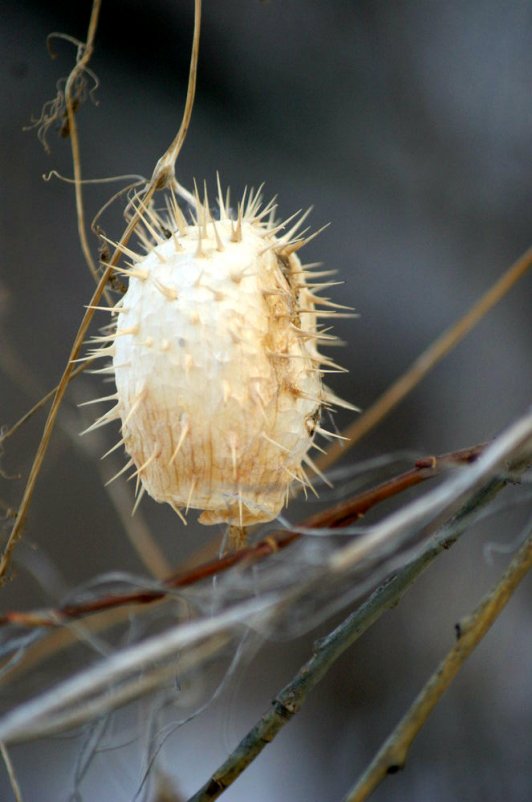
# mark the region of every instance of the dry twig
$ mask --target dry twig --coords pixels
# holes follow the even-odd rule
[[[159,588],[148,588],[126,594],[110,595],[77,604],[71,604],[49,610],[7,612],[0,616],[0,626],[10,624],[31,627],[59,627],[67,621],[87,615],[133,604],[148,604],[162,599],[172,590],[187,587],[224,572],[239,564],[250,565],[282,550],[301,537],[304,531],[345,527],[357,520],[375,506],[405,490],[436,476],[449,467],[460,464],[469,464],[475,461],[485,446],[475,446],[436,457],[432,456],[417,460],[413,468],[354,497],[305,520],[297,530],[275,532],[254,545],[243,548],[188,570],[182,571],[165,580]]]
[[[344,802],[363,802],[386,776],[403,768],[412,743],[445,692],[458,673],[465,661],[482,639],[506,605],[513,593],[532,565],[532,538],[530,534],[527,539],[508,567],[499,582],[484,598],[472,614],[459,623],[457,632],[458,636],[457,642],[437,668],[403,718],[387,739],[360,779],[346,797]]]
[[[16,802],[23,802],[22,794],[21,791],[10,756],[4,744],[0,742],[0,753],[4,762],[14,796]]]
[[[74,365],[86,335],[94,314],[94,307],[98,305],[115,267],[118,263],[123,249],[127,244],[135,229],[142,214],[142,210],[140,206],[134,213],[99,281],[84,315],[73,343],[68,361],[56,391],[52,404],[25,488],[14,525],[0,559],[0,582],[5,581],[13,550],[22,533],[26,520],[40,470],[47,451],[59,409],[74,369]],[[186,134],[192,110],[198,61],[201,1],[195,0],[195,24],[194,41],[191,58],[189,86],[183,121],[178,134],[165,153],[158,162],[151,180],[146,188],[143,199],[144,206],[148,205],[156,190],[166,185],[170,178],[170,168],[172,173]],[[92,18],[97,21],[97,12]]]
[[[493,491],[493,478],[510,463],[521,462],[532,450],[532,412],[512,425],[467,469],[451,476],[438,487],[389,516],[354,543],[335,551],[317,568],[303,576],[298,584],[291,583],[283,590],[266,592],[234,603],[211,617],[180,623],[113,654],[102,657],[98,662],[19,706],[0,720],[0,740],[7,743],[35,738],[80,724],[154,689],[171,676],[175,670],[175,655],[186,656],[186,669],[191,670],[227,646],[237,631],[250,627],[268,631],[282,620],[286,612],[308,599],[319,597],[321,610],[325,590],[332,594],[337,610],[340,603],[338,596],[342,583],[350,590],[341,597],[344,605],[356,594],[360,597],[377,581],[396,571],[431,547],[430,537],[441,524],[465,505],[462,515],[468,515],[474,508],[484,505]],[[419,546],[419,537],[423,532],[426,538]],[[496,484],[507,480],[496,479]]]
[[[415,559],[403,567],[315,648],[314,654],[288,686],[276,697],[272,711],[265,715],[224,765],[192,800],[199,802],[216,798],[233,781],[298,709],[338,656],[389,608],[397,602],[423,569],[460,534],[460,521],[505,485],[505,480],[491,478],[510,456],[515,457],[530,437],[529,419],[491,448],[477,471],[473,468],[466,477],[451,477],[444,486],[391,516],[359,540],[341,549],[327,560],[319,581],[354,575],[378,555],[378,571],[388,573],[415,553]],[[74,726],[157,687],[173,673],[172,657],[186,648],[185,668],[191,671],[230,642],[235,629],[256,622],[263,628],[274,624],[282,612],[315,586],[313,576],[288,593],[274,593],[237,603],[209,619],[186,623],[115,654],[26,703],[0,721],[0,736],[9,743]],[[298,539],[305,529],[346,527],[382,500],[437,474],[442,466],[433,458],[418,463],[411,471],[307,520],[298,532],[277,532],[253,546],[170,578],[159,588],[118,596],[112,596],[38,613],[8,613],[0,623],[40,627],[61,625],[80,616],[118,606],[151,602],[164,597],[171,589],[183,588],[229,569],[267,557]],[[531,561],[529,541],[492,593],[462,626],[460,639],[348,797],[348,802],[365,799],[386,773],[402,765],[412,741],[448,685],[506,603]],[[347,430],[352,445],[369,431],[453,348],[529,269],[532,258],[530,249],[479,299],[461,320],[441,335],[359,421]],[[120,248],[127,243],[139,219],[133,216],[100,281],[88,245],[84,222],[80,159],[73,93],[76,81],[90,60],[101,0],[93,0],[89,32],[64,89],[74,168],[78,230],[85,259],[98,284],[89,306],[96,306],[119,259]],[[70,360],[57,387],[40,404],[55,395],[14,526],[0,561],[0,582],[8,570],[12,550],[21,535],[39,473],[67,385],[86,365],[74,369]],[[189,126],[195,92],[201,1],[195,0],[194,41],[185,111],[177,136],[157,163],[142,202],[147,205],[156,190],[173,185],[184,198],[188,193],[175,181],[175,162]],[[94,312],[88,308],[71,350],[71,360],[76,358]],[[456,518],[427,546],[426,536],[465,504]],[[476,460],[479,448],[449,456],[466,463]],[[320,467],[331,465],[346,450],[332,447]],[[0,439],[7,439],[37,409],[38,404]],[[10,762],[2,740],[0,748],[10,775]],[[21,795],[13,775],[12,786],[18,801]]]
[[[101,0],[93,0],[86,42],[79,48],[76,63],[66,82],[65,89],[65,102],[68,124],[68,134],[70,139],[73,165],[76,209],[78,234],[83,254],[88,268],[96,283],[99,279],[97,267],[93,258],[87,238],[85,221],[79,141],[76,119],[76,87],[80,78],[86,69],[92,57],[101,4]],[[112,298],[105,288],[103,294],[108,305],[112,305]]]
[[[506,480],[495,478],[467,503],[458,515],[437,534],[417,558],[402,568],[390,579],[372,593],[367,600],[330,633],[316,643],[311,657],[272,701],[271,707],[245,736],[226,760],[187,802],[211,802],[219,797],[247,768],[304,704],[310,691],[316,687],[343,652],[356,642],[383,614],[396,606],[421,573],[425,571],[442,551],[449,549],[467,528],[472,510],[488,503],[506,484]]]

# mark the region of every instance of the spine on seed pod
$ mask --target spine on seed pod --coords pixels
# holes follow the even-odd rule
[[[303,266],[297,252],[312,238],[301,228],[307,213],[276,224],[274,201],[262,207],[260,190],[243,197],[234,215],[218,184],[218,214],[211,213],[206,191],[202,201],[196,191],[194,217],[189,223],[174,196],[170,194],[165,215],[145,206],[139,196],[135,202],[142,219],[138,231],[145,254],[121,248],[129,263],[116,271],[128,277],[128,289],[111,312],[115,320],[104,335],[93,339],[91,355],[111,360],[102,372],[114,374],[117,392],[101,400],[114,401],[114,406],[85,431],[119,419],[121,438],[112,450],[123,446],[129,460],[117,476],[132,468],[139,502],[144,491],[160,502],[168,502],[182,519],[191,508],[202,510],[199,521],[207,525],[222,522],[238,527],[275,519],[286,502],[293,482],[312,489],[306,468],[319,472],[309,454],[316,435],[337,436],[320,428],[321,409],[337,405],[356,408],[339,399],[322,382],[323,373],[342,369],[318,351],[319,345],[335,340],[317,321],[345,314],[346,309],[317,294],[333,283],[316,281],[331,274]]]

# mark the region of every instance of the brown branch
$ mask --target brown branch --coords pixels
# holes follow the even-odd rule
[[[179,667],[185,673],[223,649],[243,625],[270,629],[280,619],[285,619],[287,607],[315,594],[325,582],[338,600],[340,589],[335,579],[346,580],[352,589],[353,545],[360,543],[382,543],[385,536],[389,537],[397,557],[397,544],[405,531],[415,531],[421,525],[427,536],[422,548],[414,550],[424,565],[467,530],[473,515],[491,501],[498,492],[519,475],[529,460],[532,417],[526,414],[511,426],[487,449],[477,463],[462,471],[456,471],[437,487],[419,497],[385,518],[362,537],[326,555],[319,578],[315,573],[294,586],[238,601],[220,612],[193,620],[181,622],[121,650],[104,656],[97,662],[16,707],[0,720],[0,739],[9,744],[77,726],[157,687],[175,673],[175,656],[185,657],[188,665]],[[57,636],[75,638],[84,637],[78,626],[57,630],[28,649],[18,650],[3,672],[3,677],[26,672],[39,661],[57,651]],[[109,626],[109,618],[122,619],[131,613],[131,607],[106,612],[96,620],[98,625]],[[409,571],[418,561],[403,553],[405,571]],[[386,575],[382,572],[379,578],[371,568],[371,581],[376,583]],[[355,582],[355,593],[361,594],[368,591]],[[88,619],[87,630],[95,632],[94,619]],[[395,558],[388,566],[390,572],[399,568]],[[349,559],[337,559],[345,551]],[[55,649],[48,648],[55,638]]]
[[[430,456],[417,460],[412,469],[399,475],[332,508],[307,519],[305,526],[317,528],[332,528],[348,526],[363,516],[370,508],[383,501],[394,496],[403,491],[439,474],[444,469],[458,463],[469,464],[475,461],[482,452],[487,444],[480,444],[472,447],[438,456]]]
[[[146,589],[125,594],[110,595],[89,601],[48,610],[9,612],[0,617],[0,626],[10,624],[31,627],[55,627],[79,617],[132,604],[148,604],[165,598],[172,590],[186,587],[226,571],[238,564],[252,563],[265,558],[285,548],[303,535],[297,531],[276,531],[253,546],[246,547],[170,577],[163,583],[160,589]],[[369,509],[426,480],[434,477],[453,464],[468,464],[476,460],[483,450],[484,444],[435,457],[431,456],[418,460],[412,469],[359,494],[344,502],[307,519],[301,525],[300,529],[313,529],[345,527],[363,516]]]

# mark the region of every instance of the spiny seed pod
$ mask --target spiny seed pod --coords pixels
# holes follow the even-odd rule
[[[219,215],[214,220],[206,195],[203,203],[195,193],[195,217],[190,225],[172,195],[165,218],[136,200],[142,218],[141,236],[147,255],[141,256],[123,247],[133,264],[118,271],[130,278],[127,291],[114,310],[117,319],[109,335],[95,339],[99,346],[90,356],[112,357],[112,365],[104,371],[114,374],[117,393],[104,400],[116,400],[116,405],[89,429],[120,418],[121,440],[130,459],[120,474],[132,466],[140,495],[146,490],[155,500],[169,503],[181,517],[191,508],[203,510],[199,520],[205,524],[224,522],[240,527],[276,518],[285,503],[294,480],[311,487],[303,463],[317,471],[308,453],[316,433],[328,434],[319,425],[321,408],[335,403],[355,409],[337,398],[321,383],[324,369],[337,370],[337,366],[317,351],[318,342],[336,339],[318,330],[316,317],[330,317],[335,311],[317,312],[316,305],[338,306],[314,294],[320,285],[309,283],[310,269],[304,269],[296,253],[306,242],[304,234],[296,235],[306,214],[289,230],[273,222],[274,202],[262,209],[259,191],[243,199],[234,218],[219,188]]]

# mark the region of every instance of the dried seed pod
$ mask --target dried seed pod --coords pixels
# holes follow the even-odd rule
[[[115,308],[116,324],[95,355],[111,356],[117,391],[115,407],[92,426],[120,417],[123,444],[133,467],[138,489],[146,490],[156,501],[167,502],[182,516],[190,507],[203,510],[199,520],[205,524],[224,522],[240,527],[275,518],[283,507],[294,480],[310,486],[302,462],[314,467],[308,453],[319,425],[321,406],[339,402],[321,383],[322,364],[333,365],[316,350],[322,334],[318,333],[316,303],[329,303],[311,289],[296,252],[305,242],[304,235],[296,236],[304,216],[289,230],[273,223],[274,204],[261,209],[258,192],[240,204],[234,220],[219,191],[220,214],[215,221],[207,204],[196,197],[196,219],[189,225],[174,198],[170,204],[168,220],[141,205],[145,257],[123,249],[133,262],[123,273],[130,277],[127,291]]]

